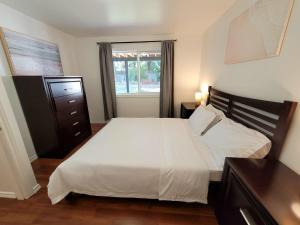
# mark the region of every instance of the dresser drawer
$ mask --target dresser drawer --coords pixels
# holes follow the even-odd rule
[[[77,93],[82,93],[81,81],[72,81],[70,82],[57,82],[49,83],[50,89],[53,97],[57,97],[69,95]]]
[[[66,149],[71,149],[88,137],[91,133],[89,121],[83,114],[78,114],[78,115],[71,117],[72,118],[61,120],[59,128],[60,138],[62,145],[66,147]]]
[[[68,111],[73,108],[82,108],[84,103],[83,95],[80,93],[76,93],[78,94],[73,94],[71,95],[54,98],[55,105],[56,111]]]
[[[77,139],[81,137],[87,132],[87,126],[85,125],[81,125],[83,126],[79,126],[75,129],[66,134],[65,136],[70,139]]]
[[[89,127],[89,126],[86,119],[84,118],[80,118],[82,119],[74,120],[76,122],[70,121],[68,122],[70,123],[65,123],[64,125],[60,127],[60,131],[63,135],[64,136],[71,137],[75,136],[74,137],[79,136],[75,134],[79,132],[81,133],[84,133]]]
[[[73,130],[79,127],[85,126],[84,127],[88,124],[88,121],[84,114],[78,114],[78,115],[71,117],[67,119],[60,118],[60,129],[62,129],[66,131],[69,130]]]
[[[81,111],[77,110],[75,110],[70,113],[76,112],[78,113],[71,115],[69,114],[71,113],[65,114],[67,113],[58,113],[57,117],[59,124],[60,129],[64,129],[68,128],[68,129],[73,127],[77,127],[83,124],[89,124],[88,119],[85,114]]]
[[[78,104],[76,105],[71,105],[63,110],[57,110],[57,112],[56,113],[59,120],[60,121],[69,120],[71,118],[79,116],[77,115],[85,114],[84,104]]]
[[[89,128],[87,124],[82,124],[82,125],[74,127],[74,129],[65,129],[61,130],[65,132],[62,133],[61,140],[62,138],[62,144],[68,148],[72,148],[85,139],[91,135],[90,129]]]
[[[223,225],[271,225],[269,218],[265,218],[265,213],[262,213],[262,209],[258,206],[252,198],[253,198],[245,189],[241,184],[236,176],[231,172],[229,172],[228,183],[229,181],[226,192],[226,197],[224,201],[224,206],[221,211],[222,217]]]

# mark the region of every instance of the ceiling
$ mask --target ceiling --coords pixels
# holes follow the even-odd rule
[[[203,31],[229,8],[236,0],[0,0],[3,3],[34,18],[42,21],[59,29],[76,36],[100,36],[123,35],[150,35],[180,33],[199,33]]]

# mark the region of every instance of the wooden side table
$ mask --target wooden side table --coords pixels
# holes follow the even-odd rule
[[[182,103],[181,104],[181,112],[180,117],[183,119],[188,119],[195,110],[199,105],[195,102],[184,102]]]
[[[296,225],[300,224],[299,210],[300,202],[300,176],[278,161],[271,161],[263,159],[247,159],[227,158],[224,169],[222,181],[222,190],[220,200],[216,210],[216,214],[220,225]]]

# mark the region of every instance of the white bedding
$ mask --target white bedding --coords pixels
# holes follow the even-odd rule
[[[179,119],[156,119],[152,118],[132,119],[119,118],[114,119],[99,132],[71,157],[58,166],[50,177],[48,188],[48,194],[53,204],[58,202],[71,192],[99,196],[126,197],[147,198],[165,200],[207,203],[207,196],[210,173],[211,169],[218,170],[209,162],[211,158],[205,146],[197,144],[197,142],[185,120]]]

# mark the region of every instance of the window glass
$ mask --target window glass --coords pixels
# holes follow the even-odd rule
[[[114,67],[115,79],[116,91],[117,95],[122,94],[152,93],[159,93],[160,89],[160,58],[161,56],[160,51],[143,51],[139,52],[137,51],[133,51],[119,52],[115,51],[113,54]]]
[[[122,94],[127,93],[126,82],[126,76],[125,61],[114,61],[114,71],[115,79],[116,93],[118,94]]]
[[[141,79],[140,82],[141,88],[140,86],[141,92],[159,92],[160,90],[160,61],[158,60],[148,60],[146,61],[141,61],[140,64],[140,75]]]
[[[138,93],[139,88],[138,81],[138,62],[136,61],[129,61],[128,64],[128,71],[129,85],[129,89],[128,93]]]

